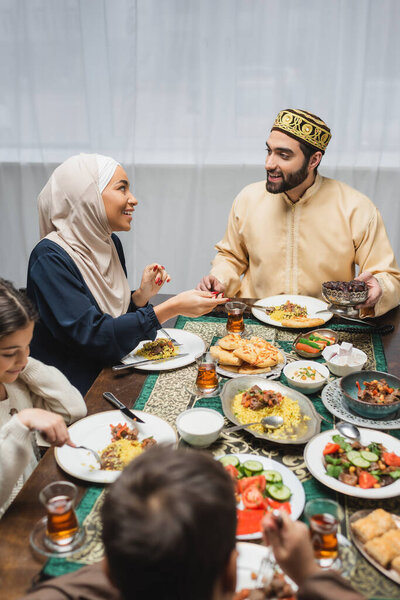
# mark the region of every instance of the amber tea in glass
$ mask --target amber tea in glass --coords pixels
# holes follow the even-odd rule
[[[227,323],[226,328],[229,333],[234,333],[241,334],[245,329],[243,313],[247,305],[241,302],[229,302],[225,304],[225,309],[228,315]]]
[[[79,526],[74,508],[74,504],[77,491],[75,484],[59,481],[50,484],[43,489],[39,495],[40,500],[45,506],[47,513],[47,530],[46,532],[50,542],[57,545],[65,545],[70,544],[79,530]]]
[[[305,514],[309,522],[310,534],[314,550],[314,555],[316,560],[321,567],[326,568],[331,567],[337,558],[339,552],[337,535],[339,523],[342,517],[342,509],[336,502],[328,499],[315,499],[308,502],[305,509]]]
[[[196,380],[196,385],[199,392],[207,394],[216,391],[219,384],[216,369],[217,360],[208,352],[206,352],[199,357],[196,361],[198,366],[198,372]]]

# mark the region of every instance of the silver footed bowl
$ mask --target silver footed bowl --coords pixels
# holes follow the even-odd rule
[[[368,294],[368,289],[363,290],[358,292],[352,291],[333,290],[326,287],[325,284],[322,284],[322,295],[326,301],[334,305],[339,306],[355,306],[359,304],[363,304],[367,300]]]

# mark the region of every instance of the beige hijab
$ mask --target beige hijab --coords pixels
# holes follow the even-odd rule
[[[99,168],[96,154],[80,154],[70,158],[56,168],[38,198],[40,235],[56,243],[66,251],[75,263],[102,311],[115,317],[126,313],[131,299],[131,292],[116,249],[111,237],[112,230],[109,225],[99,187]]]

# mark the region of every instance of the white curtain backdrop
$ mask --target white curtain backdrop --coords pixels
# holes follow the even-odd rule
[[[400,4],[399,0],[72,0],[0,0],[0,275],[24,286],[29,253],[39,238],[36,198],[54,167],[75,152],[98,152],[113,156],[126,167],[139,202],[130,234],[122,234],[131,286],[137,285],[144,265],[159,260],[169,271],[173,279],[164,292],[175,292],[194,286],[209,269],[215,243],[223,236],[232,199],[245,184],[264,178],[265,141],[277,111],[289,107],[304,108],[322,117],[332,129],[333,137],[319,172],[343,180],[370,196],[381,210],[396,254],[400,257]]]

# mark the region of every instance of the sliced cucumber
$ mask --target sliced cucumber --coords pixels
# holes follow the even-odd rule
[[[249,476],[260,474],[263,469],[263,465],[259,461],[253,460],[246,460],[242,465],[245,471],[248,475]]]
[[[219,460],[221,462],[224,467],[228,465],[233,465],[234,467],[238,467],[240,463],[239,459],[235,456],[231,455],[224,455],[226,456],[222,456]]]
[[[366,460],[370,462],[375,462],[379,460],[379,456],[375,453],[370,451],[362,450],[361,452],[360,450],[360,455]]]
[[[370,467],[370,462],[366,460],[360,455],[361,456],[353,458],[351,462],[354,463],[352,464],[363,469]]]
[[[280,473],[278,471],[272,470],[263,470],[261,474],[265,476],[265,478],[268,483],[277,483],[282,481],[282,477]]]
[[[352,450],[346,453],[347,457],[352,463],[353,458],[357,458],[360,457],[360,453],[358,451]]]
[[[268,488],[268,492],[270,496],[274,499],[278,501],[284,502],[288,500],[291,496],[292,494],[290,489],[285,485],[281,485],[271,484]]]

